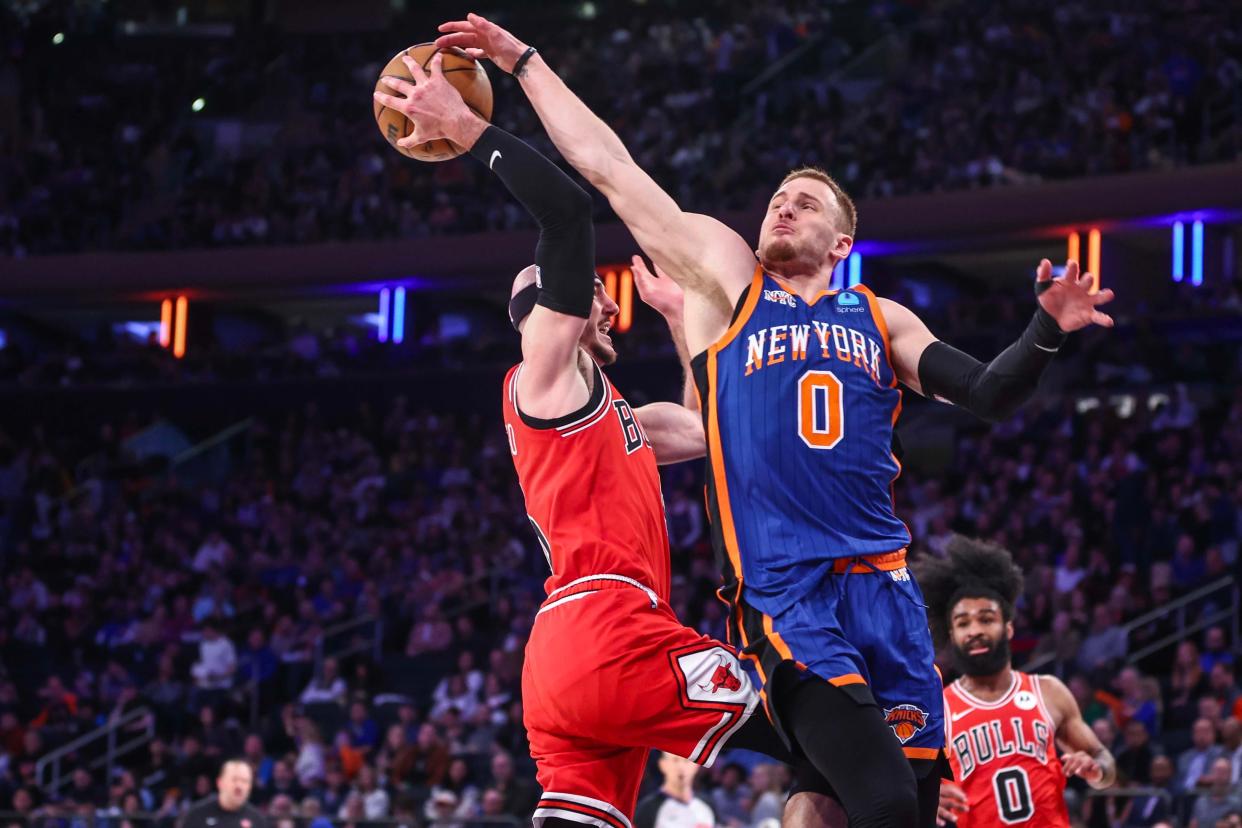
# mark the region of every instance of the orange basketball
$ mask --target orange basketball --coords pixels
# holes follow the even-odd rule
[[[482,65],[457,48],[437,50],[433,43],[421,43],[404,50],[393,57],[383,69],[381,77],[389,76],[415,82],[401,58],[404,54],[411,56],[426,70],[436,51],[444,52],[442,67],[446,78],[461,94],[466,104],[483,119],[490,121],[493,108],[493,91],[488,77]],[[436,162],[451,159],[463,153],[465,149],[446,139],[438,139],[426,142],[410,149],[399,148],[396,142],[411,133],[413,126],[406,116],[373,100],[374,113],[380,132],[393,147],[406,156],[424,161]],[[375,90],[389,94],[398,94],[377,79]]]

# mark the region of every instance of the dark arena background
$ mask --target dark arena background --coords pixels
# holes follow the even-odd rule
[[[791,167],[822,165],[858,203],[858,240],[832,276],[836,289],[865,285],[913,310],[937,336],[986,361],[1016,339],[1037,305],[1031,286],[1039,259],[1077,260],[1111,291],[1115,328],[1073,332],[1025,406],[997,424],[905,390],[894,506],[911,531],[910,560],[941,555],[955,533],[1007,547],[1026,574],[1013,617],[1013,666],[1060,678],[1117,766],[1116,781],[1100,790],[1072,777],[1064,792],[1072,824],[1098,828],[1242,825],[1242,694],[1237,679],[1242,469],[1242,5],[1226,0],[783,0],[613,0],[459,3],[413,0],[4,0],[0,27],[0,828],[196,828],[194,805],[224,792],[224,760],[248,762],[252,783],[243,828],[528,826],[541,797],[522,719],[522,655],[549,574],[518,485],[501,421],[502,377],[522,356],[505,312],[512,276],[531,262],[538,232],[517,200],[470,154],[434,165],[402,157],[376,131],[369,95],[390,56],[476,10],[534,46],[683,208],[719,217],[752,244],[772,193]],[[792,775],[762,755],[726,749],[712,767],[684,779],[651,758],[633,825],[773,827],[781,820]],[[681,398],[682,373],[664,320],[639,299],[629,258],[640,250],[600,193],[594,195],[599,275],[619,309],[612,335],[621,359],[608,375],[634,404]],[[704,463],[662,467],[673,579],[669,603],[683,623],[723,641],[727,620],[704,502]],[[493,122],[560,160],[516,80],[485,61],[496,96]],[[678,796],[708,809],[653,815],[652,802]],[[947,681],[957,677],[951,653],[937,657]]]

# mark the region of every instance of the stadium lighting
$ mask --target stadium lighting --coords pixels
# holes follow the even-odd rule
[[[159,342],[162,347],[167,348],[171,345],[172,337],[173,303],[171,299],[164,299],[161,303],[159,338]]]
[[[192,112],[201,112],[205,107],[206,102],[204,98],[200,97],[194,100],[191,105]]]
[[[618,331],[623,332],[630,330],[633,319],[633,274],[631,268],[625,268],[620,271],[619,280],[619,296],[617,301],[619,309],[616,327]]]
[[[1071,259],[1080,262],[1081,242],[1080,234],[1077,232],[1073,232],[1068,236],[1067,249],[1067,259]]]
[[[1184,224],[1180,221],[1175,221],[1172,226],[1172,278],[1174,282],[1181,283],[1184,278]]]
[[[385,287],[380,290],[379,295],[379,323],[377,329],[377,338],[379,342],[383,343],[388,341],[388,332],[390,313],[390,296],[391,292],[390,288]]]
[[[60,45],[64,43],[65,37],[64,32],[56,32],[52,37],[52,43],[55,45]]]
[[[1102,281],[1101,266],[1101,231],[1097,228],[1092,228],[1088,235],[1088,256],[1087,271],[1095,276],[1089,292],[1091,294],[1098,293]]]
[[[1195,220],[1192,225],[1191,274],[1191,282],[1193,286],[1197,287],[1203,284],[1204,246],[1204,225],[1202,220]]]
[[[394,291],[392,335],[392,342],[395,344],[401,344],[404,339],[406,290],[405,286],[397,286]]]
[[[179,359],[185,356],[187,344],[188,298],[182,295],[177,297],[175,305],[175,326],[173,334],[173,354],[175,358]]]
[[[848,258],[848,278],[847,287],[852,287],[861,283],[862,257],[860,252],[852,252]]]

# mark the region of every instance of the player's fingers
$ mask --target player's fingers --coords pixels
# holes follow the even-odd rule
[[[433,56],[429,65],[429,75],[443,77],[443,55],[445,54],[441,51],[437,51]]]
[[[439,36],[434,42],[437,48],[443,49],[450,48],[468,48],[477,43],[478,37],[472,32],[464,32],[462,33],[452,33]]]
[[[1095,281],[1095,277],[1093,273],[1089,272],[1084,272],[1076,283],[1077,286],[1085,290],[1089,290]]]
[[[402,59],[414,78],[416,84],[427,81],[427,75],[422,66],[414,58],[408,55],[403,55]]]
[[[1044,282],[1049,281],[1052,277],[1052,268],[1050,260],[1045,258],[1041,260],[1037,268],[1037,282]]]
[[[1115,325],[1113,318],[1109,315],[1098,311],[1093,312],[1091,322],[1102,327],[1111,328]]]
[[[395,97],[382,92],[377,91],[373,93],[374,99],[382,105],[389,108],[400,110],[407,99]]]
[[[464,48],[465,53],[470,57],[476,60],[481,60],[490,57],[484,49],[471,47],[471,48]]]
[[[1115,298],[1114,292],[1110,289],[1102,289],[1092,297],[1093,303],[1098,306],[1111,301]]]
[[[647,268],[645,263],[639,255],[633,254],[631,260],[631,269],[634,274],[636,279],[648,279],[652,278],[652,274]]]
[[[405,79],[389,75],[381,76],[381,82],[390,89],[407,97],[416,89],[415,85]]]
[[[455,20],[453,21],[446,21],[438,26],[438,31],[443,32],[473,32],[473,26],[469,21],[463,20]]]
[[[1071,283],[1076,282],[1080,271],[1080,267],[1078,261],[1074,259],[1068,259],[1066,263],[1064,275],[1065,280]]]

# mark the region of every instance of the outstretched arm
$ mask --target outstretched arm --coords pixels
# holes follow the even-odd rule
[[[653,274],[640,255],[633,255],[631,262],[631,269],[640,298],[648,305],[660,313],[667,323],[683,375],[683,391],[682,406],[697,412],[701,408],[692,372],[691,359],[686,340],[685,327],[684,294],[680,286],[657,265]]]
[[[652,443],[659,464],[682,462],[706,456],[706,444],[703,424],[693,378],[690,372],[690,359],[684,333],[684,297],[681,288],[657,266],[653,275],[639,255],[632,256],[631,268],[640,296],[644,302],[661,313],[669,327],[683,372],[683,398],[681,404],[665,402],[651,403],[636,409],[635,413]]]
[[[1037,678],[1045,700],[1056,723],[1056,737],[1064,752],[1062,759],[1063,769],[1067,776],[1081,776],[1095,789],[1103,789],[1112,785],[1116,778],[1116,764],[1111,752],[1104,746],[1083,718],[1076,701],[1066,686],[1057,677],[1044,675]]]
[[[720,222],[702,215],[683,212],[673,199],[635,162],[618,136],[578,98],[536,53],[526,58],[516,76],[558,150],[571,165],[607,197],[612,208],[631,231],[642,248],[686,290],[714,300],[727,313],[750,282],[755,264],[752,249],[739,235]],[[466,20],[443,23],[437,45],[464,47],[471,56],[489,58],[508,73],[530,48],[504,29],[478,15],[470,14]]]
[[[579,339],[590,315],[595,289],[594,235],[590,196],[551,162],[525,143],[473,114],[443,75],[440,53],[435,54],[427,73],[410,57],[403,58],[417,83],[387,77],[384,82],[403,98],[376,92],[377,101],[405,113],[415,125],[414,133],[397,143],[409,147],[441,136],[465,147],[492,171],[533,216],[541,229],[536,254],[538,299],[522,327],[523,370],[517,384],[523,412],[547,420],[572,412],[586,403],[591,392],[578,367]]]
[[[1111,328],[1113,319],[1096,308],[1114,298],[1111,289],[1089,294],[1093,278],[1090,273],[1080,275],[1077,261],[1068,260],[1063,278],[1052,279],[1051,263],[1044,258],[1037,269],[1036,289],[1039,304],[1034,317],[1019,339],[986,364],[937,339],[913,312],[896,302],[880,298],[879,302],[889,333],[893,364],[898,380],[922,395],[953,403],[986,420],[997,421],[1009,417],[1034,395],[1040,378],[1062,344],[1066,334],[1092,324]]]

